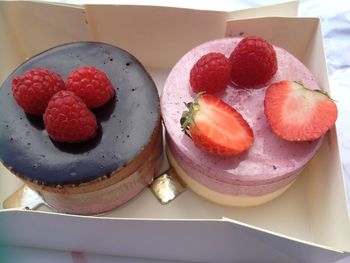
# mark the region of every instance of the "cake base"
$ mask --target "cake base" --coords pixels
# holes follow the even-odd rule
[[[81,186],[66,186],[61,188],[38,185],[28,181],[24,181],[30,188],[40,193],[40,194],[48,205],[58,212],[71,214],[88,215],[94,215],[103,213],[114,209],[126,203],[132,199],[145,189],[153,180],[158,171],[163,159],[163,153],[162,130],[160,124],[148,145],[143,150],[133,161],[119,171],[115,171],[111,177],[107,178],[103,178]],[[115,182],[116,178],[120,177],[120,173],[131,172],[120,181]]]
[[[283,193],[293,184],[295,180],[290,183],[282,188],[270,193],[264,195],[258,196],[234,195],[229,195],[216,192],[212,190],[201,184],[189,176],[185,170],[180,166],[170,148],[166,146],[166,151],[168,159],[171,165],[175,170],[177,174],[184,183],[194,192],[200,196],[212,202],[222,205],[236,207],[247,207],[260,205],[268,202],[274,199]]]

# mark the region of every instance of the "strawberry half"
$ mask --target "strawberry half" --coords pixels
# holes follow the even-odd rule
[[[319,90],[311,90],[302,85],[301,83],[292,81],[280,81],[269,86],[266,91],[264,103],[265,110],[265,114],[273,132],[280,138],[290,141],[306,141],[315,140],[319,138],[323,135],[334,125],[337,118],[337,107],[333,100],[324,92]]]
[[[189,110],[184,112],[180,121],[184,132],[192,138],[195,145],[202,150],[208,153],[222,155],[229,155],[241,153],[251,147],[254,141],[254,137],[252,129],[239,112],[215,96],[210,94],[199,93],[196,97],[194,101],[186,104]]]

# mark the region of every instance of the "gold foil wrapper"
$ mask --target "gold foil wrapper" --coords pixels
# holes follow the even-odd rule
[[[33,190],[32,189],[25,185],[24,186],[20,188],[6,199],[3,203],[3,207],[6,209],[15,208],[31,210],[36,210],[39,206],[44,205],[48,206],[44,200],[38,192]]]
[[[175,169],[171,168],[156,178],[154,180],[150,186],[152,191],[155,196],[159,201],[162,204],[166,204],[173,200],[174,199],[185,190],[185,188],[184,184],[179,178],[176,174]]]

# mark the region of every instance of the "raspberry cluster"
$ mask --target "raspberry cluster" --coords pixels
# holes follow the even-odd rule
[[[114,88],[105,73],[92,66],[84,66],[76,69],[69,74],[65,85],[65,83],[60,75],[47,69],[40,68],[36,68],[26,71],[23,75],[16,77],[12,80],[12,90],[13,96],[18,105],[21,106],[26,113],[37,115],[42,115],[46,129],[51,138],[55,141],[73,143],[84,141],[92,138],[96,135],[97,125],[96,117],[89,109],[100,107],[110,100],[115,94]]]
[[[231,80],[237,87],[252,88],[258,88],[269,81],[273,77],[277,70],[277,62],[276,53],[272,45],[262,38],[255,36],[248,36],[240,41],[228,59],[223,54],[214,52],[206,54],[199,59],[192,68],[190,72],[190,84],[193,92],[198,93],[203,91],[213,94],[225,90]]]

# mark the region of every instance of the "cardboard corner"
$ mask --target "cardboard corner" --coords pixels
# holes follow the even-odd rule
[[[8,62],[5,67],[1,67],[0,76],[2,80],[17,66],[27,58],[53,47],[64,43],[90,39],[86,21],[84,8],[78,6],[58,5],[39,2],[23,1],[6,1],[0,3],[0,11],[1,27],[2,31],[1,38],[5,40],[0,52]]]
[[[236,11],[229,12],[228,20],[233,20],[253,18],[270,17],[297,17],[298,15],[299,1],[289,1],[291,2],[286,2],[278,4],[264,6]]]

